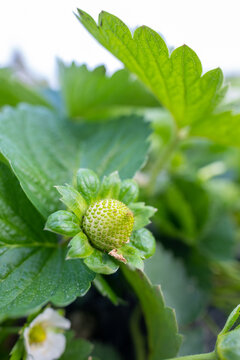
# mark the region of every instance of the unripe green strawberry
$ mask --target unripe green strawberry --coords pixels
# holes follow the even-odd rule
[[[96,202],[88,208],[84,216],[82,226],[84,231],[88,237],[93,246],[101,250],[109,252],[114,249],[118,249],[119,248],[129,241],[130,236],[133,229],[134,219],[133,214],[126,205],[121,202],[117,200],[109,199],[104,199]]]

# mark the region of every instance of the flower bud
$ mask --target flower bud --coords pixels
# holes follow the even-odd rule
[[[235,329],[225,334],[219,335],[216,347],[216,351],[218,359],[221,360],[235,360],[240,359],[240,329]]]
[[[232,312],[229,316],[223,329],[218,335],[216,344],[215,353],[218,360],[236,360],[240,359],[240,329],[239,325],[240,308],[239,304]]]

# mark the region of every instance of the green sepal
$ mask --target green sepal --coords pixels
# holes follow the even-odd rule
[[[157,209],[154,208],[150,206],[146,206],[145,203],[141,202],[136,202],[138,203],[132,203],[128,205],[129,209],[133,212],[134,216],[134,225],[133,230],[138,230],[144,227],[150,223],[150,222],[149,218],[152,217],[157,210]]]
[[[121,187],[119,197],[118,199],[127,205],[131,203],[136,201],[138,197],[139,191],[139,190],[138,186],[135,180],[131,179],[126,179],[121,183]]]
[[[231,313],[228,318],[222,330],[219,334],[219,335],[224,334],[230,331],[238,319],[240,315],[240,305],[238,305]]]
[[[96,249],[95,248],[93,252],[88,258],[84,259],[84,263],[93,271],[97,273],[108,275],[109,274],[115,273],[118,269],[119,267],[113,259],[107,254],[103,252]]]
[[[75,236],[80,230],[79,220],[76,215],[68,211],[64,210],[60,210],[56,212],[55,212],[49,216],[45,225],[44,229],[52,232],[66,236]]]
[[[67,254],[66,259],[79,258],[85,258],[89,256],[93,253],[94,249],[90,244],[87,237],[83,232],[80,232],[72,238],[68,246],[70,247]]]
[[[114,199],[118,199],[120,191],[121,183],[121,179],[120,181],[119,175],[117,171],[115,171],[108,176],[104,176],[100,189],[98,196],[99,199],[107,199],[105,198]]]
[[[25,352],[24,342],[22,337],[21,336],[15,344],[10,353],[10,359],[8,360],[22,360]]]
[[[95,280],[94,278],[93,283],[96,288],[101,294],[102,296],[106,297],[115,305],[126,304],[126,303],[123,299],[119,297],[111,287],[105,278],[105,277],[99,274],[98,273],[95,277]]]
[[[64,185],[66,186],[56,186],[56,188],[61,195],[62,197],[60,200],[80,219],[81,219],[87,208],[87,204],[85,200],[81,195],[76,189],[69,185]]]
[[[100,182],[99,178],[95,172],[89,169],[81,168],[78,171],[76,176],[77,180],[77,188],[88,204],[91,204],[97,198],[98,192],[100,188]]]
[[[137,269],[143,270],[144,268],[144,264],[142,258],[141,260],[141,255],[139,251],[134,247],[130,245],[126,244],[119,249],[118,248],[117,253],[122,255],[126,260],[128,265],[129,265],[134,268],[139,268]]]
[[[156,248],[156,243],[154,237],[150,231],[144,228],[138,230],[133,232],[130,239],[130,245],[137,249],[140,253],[141,254],[141,258],[144,259],[151,257],[155,252]]]

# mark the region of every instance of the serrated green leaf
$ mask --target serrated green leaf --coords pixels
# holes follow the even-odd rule
[[[89,169],[79,169],[76,176],[77,186],[78,190],[85,199],[88,204],[89,204],[97,198],[97,196],[100,186],[100,182],[99,178],[95,172]]]
[[[61,269],[63,258],[61,249],[56,247],[32,246],[30,244],[24,247],[24,244],[20,247],[8,247],[8,250],[1,255],[0,276],[1,283],[0,284],[0,313],[5,315],[18,316],[22,315],[33,309],[46,303],[53,295],[58,285],[61,275]]]
[[[93,348],[93,345],[89,342],[84,339],[75,339],[74,336],[74,332],[70,331],[69,330],[66,334],[67,339],[66,348],[63,355],[58,359],[61,360],[86,360],[90,358],[88,357],[91,353]]]
[[[146,26],[139,27],[135,31],[133,36],[125,24],[118,18],[106,12],[100,12],[98,24],[84,11],[78,10],[78,18],[85,28],[107,49],[114,55],[149,88],[162,104],[169,110],[179,127],[188,127],[189,136],[205,137],[220,144],[239,147],[239,115],[235,115],[230,111],[225,111],[227,106],[219,106],[228,88],[223,85],[223,75],[221,69],[217,68],[209,71],[202,76],[202,65],[197,55],[192,49],[185,45],[176,49],[170,54],[164,41],[159,34]],[[233,108],[228,105],[227,109]]]
[[[155,239],[150,231],[144,228],[138,230],[133,232],[130,239],[130,245],[134,246],[138,250],[141,255],[142,258],[145,259],[150,257],[155,253],[156,245]]]
[[[68,259],[73,258],[85,258],[89,256],[93,253],[94,249],[90,244],[87,237],[83,232],[80,232],[72,238],[68,246],[71,248],[68,250],[67,257]]]
[[[142,228],[150,223],[150,217],[152,217],[155,213],[158,210],[150,206],[146,206],[145,203],[141,202],[136,202],[138,203],[132,203],[128,205],[129,209],[133,212],[134,216],[134,230],[138,230]]]
[[[73,267],[69,264],[68,272],[72,274],[72,278],[65,279],[65,264],[66,248],[59,246],[56,236],[48,232],[43,232],[44,222],[42,217],[31,204],[21,189],[17,180],[7,166],[0,163],[0,265],[0,315],[9,316],[19,316],[47,303],[57,290],[62,299],[70,295],[60,290],[65,287],[70,287],[73,296],[83,295],[89,288],[94,275],[80,260],[75,260],[80,262],[78,267]],[[80,283],[75,279],[81,279]]]
[[[7,108],[0,116],[0,150],[9,162],[19,180],[24,191],[35,206],[45,218],[60,208],[59,199],[53,186],[72,182],[74,174],[80,167],[94,169],[99,176],[118,170],[122,179],[131,178],[144,162],[149,145],[146,141],[149,134],[149,127],[138,116],[131,116],[117,119],[106,124],[75,124],[61,118],[54,113],[44,108],[22,105],[15,110]]]
[[[178,333],[177,324],[174,312],[172,309],[165,306],[164,300],[159,286],[153,286],[150,281],[144,273],[137,269],[134,270],[124,265],[121,268],[126,278],[133,288],[140,302],[146,323],[148,334],[148,360],[159,360],[173,357],[177,355],[181,342],[181,337]]]
[[[134,202],[137,200],[139,192],[139,189],[137,184],[135,180],[131,179],[126,179],[121,183],[121,187],[119,196],[119,200],[121,201],[127,205],[132,202]]]
[[[61,195],[62,196],[60,199],[69,209],[70,210],[81,220],[83,215],[85,212],[87,208],[87,204],[85,200],[81,195],[76,189],[69,185],[65,185],[67,186],[56,186],[56,188]]]
[[[98,196],[99,199],[103,199],[107,198],[112,199],[118,199],[119,194],[121,185],[121,180],[120,180],[118,172],[117,171],[113,173],[112,173],[108,176],[104,176],[103,180],[101,184],[100,190]]]
[[[62,210],[58,210],[60,211],[55,212],[49,216],[44,229],[55,233],[67,236],[73,236],[77,234],[80,230],[80,226],[78,218],[72,213],[68,211]]]
[[[57,288],[54,293],[50,300],[54,305],[62,307],[62,306],[66,306],[73,302],[76,298],[85,295],[89,289],[91,285],[91,281],[93,281],[95,277],[95,273],[90,270],[83,262],[81,259],[76,259],[72,260],[68,260],[64,261],[62,269],[61,278]],[[64,259],[66,256],[66,251],[64,254]]]
[[[100,119],[128,111],[128,112],[135,107],[155,107],[159,106],[158,102],[152,94],[137,80],[125,69],[116,72],[110,78],[106,74],[106,69],[102,66],[98,67],[91,71],[84,65],[78,66],[73,62],[70,66],[66,66],[61,62],[59,62],[59,75],[62,94],[68,115],[75,118],[83,117],[89,119]]]
[[[212,112],[223,96],[223,91],[221,87],[223,80],[222,70],[218,69],[212,70],[202,76],[202,68],[201,63],[195,52],[186,45],[180,47],[176,49],[169,56],[169,51],[164,41],[159,34],[146,26],[143,26],[136,29],[133,36],[125,24],[118,18],[106,12],[101,12],[99,16],[98,26],[95,22],[88,14],[81,10],[78,10],[78,18],[83,25],[100,43],[120,60],[121,60],[128,69],[135,74],[149,87],[159,100],[172,114],[179,126],[183,127],[203,118]]]
[[[157,244],[156,251],[154,255],[149,259],[145,261],[145,272],[153,284],[160,284],[167,305],[175,309],[178,322],[181,325],[185,325],[192,322],[200,315],[204,308],[206,301],[206,296],[197,286],[196,282],[191,278],[189,278],[182,262],[174,258],[172,254],[164,249],[160,244]]]
[[[93,271],[97,273],[108,275],[114,273],[118,270],[118,266],[111,256],[99,250],[95,249],[94,250],[94,251],[90,256],[85,259],[84,258],[84,263]]]

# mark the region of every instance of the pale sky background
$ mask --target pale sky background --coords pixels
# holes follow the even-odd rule
[[[6,65],[10,59],[13,50],[21,50],[28,66],[36,73],[41,75],[50,80],[52,84],[56,84],[56,56],[67,62],[74,60],[79,63],[87,63],[91,69],[100,64],[105,64],[110,73],[121,67],[120,63],[94,40],[77,20],[73,14],[77,7],[81,8],[92,15],[96,21],[99,11],[104,10],[117,16],[133,29],[141,25],[147,25],[163,35],[168,45],[176,47],[185,43],[196,51],[201,60],[205,71],[220,66],[225,74],[240,73],[240,0],[149,0],[145,1],[137,0],[38,0],[0,0],[0,66]]]

